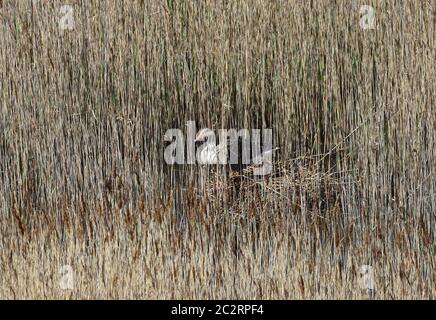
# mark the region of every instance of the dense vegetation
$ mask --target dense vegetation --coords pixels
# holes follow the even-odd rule
[[[435,298],[435,86],[436,80],[435,1],[271,1],[259,0],[151,1],[4,1],[0,2],[0,298],[367,298],[369,293],[358,284],[361,265],[373,266],[376,285],[375,298]],[[266,179],[223,175],[220,168],[206,169],[197,165],[166,165],[163,160],[165,131],[170,128],[183,128],[188,120],[196,121],[198,128],[272,128],[274,145],[280,148],[275,155],[275,173]],[[375,29],[361,29],[359,7],[367,3],[375,8]],[[74,272],[74,290],[61,289],[59,268],[68,264]],[[71,12],[59,10],[62,5],[71,5],[74,24],[60,25]]]

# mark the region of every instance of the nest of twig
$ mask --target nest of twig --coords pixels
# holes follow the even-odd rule
[[[304,205],[306,209],[321,211],[329,206],[338,205],[341,191],[340,172],[334,171],[335,167],[325,165],[321,156],[312,156],[308,157],[302,157],[274,163],[272,172],[263,176],[253,176],[254,165],[247,167],[240,171],[230,171],[216,170],[210,173],[209,178],[205,186],[205,193],[208,203],[223,214],[230,213],[240,216],[245,216],[250,209],[254,206],[258,209],[264,210],[273,207],[291,207],[299,208]]]

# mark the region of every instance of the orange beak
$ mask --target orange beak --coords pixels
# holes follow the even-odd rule
[[[194,141],[194,142],[198,142],[203,141],[203,137],[200,133],[199,135],[197,135]]]

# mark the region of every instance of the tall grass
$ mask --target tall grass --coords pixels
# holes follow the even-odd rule
[[[253,0],[217,1],[63,1],[0,1],[0,298],[342,298],[361,299],[369,296],[359,285],[359,266],[372,265],[376,283],[375,298],[435,298],[435,86],[436,80],[435,1],[275,1]],[[187,120],[195,120],[199,127],[228,128],[273,128],[274,144],[278,146],[276,176],[258,181],[244,177],[238,193],[232,187],[233,178],[205,172],[206,190],[198,178],[203,169],[196,165],[168,166],[163,162],[164,134],[168,128],[184,128]],[[376,23],[374,30],[363,30],[359,25],[359,8],[366,3],[375,7]],[[61,4],[74,7],[74,30],[63,30],[59,26]],[[74,290],[61,290],[59,267],[70,264],[74,271]]]

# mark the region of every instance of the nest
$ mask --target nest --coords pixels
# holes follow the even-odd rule
[[[205,185],[204,192],[209,205],[223,214],[230,213],[240,216],[245,216],[254,207],[261,210],[277,207],[285,208],[290,206],[299,207],[303,204],[306,209],[321,210],[326,207],[340,204],[339,197],[341,191],[340,174],[334,170],[334,166],[327,165],[321,156],[313,156],[309,157],[302,157],[274,163],[272,172],[263,176],[255,176],[253,173],[256,166],[249,166],[240,171],[222,170],[212,170]]]

